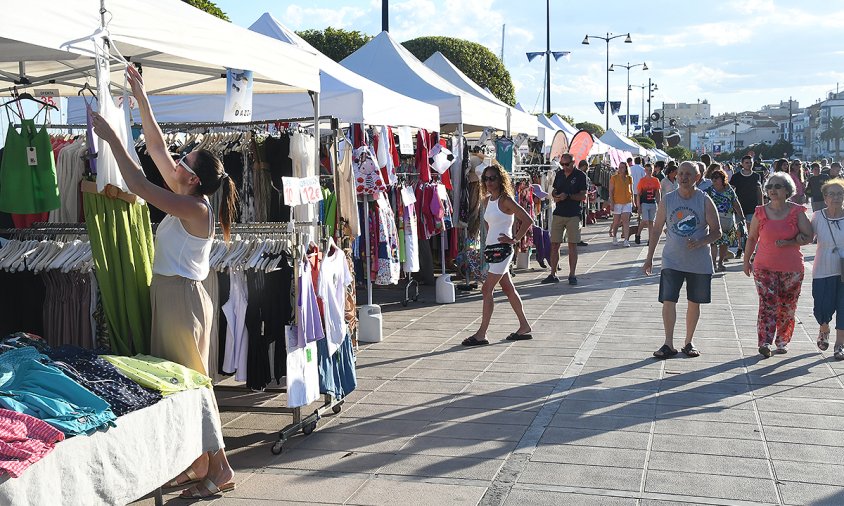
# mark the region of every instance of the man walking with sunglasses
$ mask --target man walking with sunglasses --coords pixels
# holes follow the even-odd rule
[[[553,214],[551,225],[551,231],[550,274],[541,283],[559,283],[556,273],[558,269],[560,249],[565,231],[568,244],[569,268],[568,281],[570,285],[577,285],[576,270],[578,256],[577,247],[581,239],[580,235],[581,225],[580,219],[581,213],[581,202],[585,200],[587,192],[587,179],[586,174],[575,167],[573,158],[569,153],[561,155],[561,162],[562,170],[557,172],[553,184],[552,198],[556,204]]]

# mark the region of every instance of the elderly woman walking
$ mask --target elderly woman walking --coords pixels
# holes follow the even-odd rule
[[[757,325],[759,353],[768,358],[774,353],[786,353],[793,334],[795,322],[794,316],[804,274],[803,259],[800,246],[811,241],[812,228],[803,207],[788,201],[796,191],[794,182],[787,172],[776,172],[767,179],[764,190],[771,201],[756,208],[749,232],[744,260],[744,273],[749,277],[752,270],[759,297],[759,307]],[[752,264],[750,259],[755,248],[756,254]]]
[[[722,272],[726,270],[724,264],[727,256],[728,246],[732,236],[736,231],[736,221],[743,226],[744,222],[744,215],[740,206],[734,189],[727,183],[728,179],[725,172],[715,163],[709,167],[717,167],[708,174],[713,184],[705,191],[713,201],[718,212],[723,236],[711,245],[713,264],[717,260],[717,265],[713,265],[716,272]]]
[[[814,302],[814,315],[820,326],[817,344],[819,349],[827,350],[829,345],[830,323],[834,314],[836,318],[836,339],[834,349],[834,357],[838,360],[844,360],[844,284],[842,268],[842,258],[844,243],[844,179],[836,178],[828,181],[820,187],[826,208],[814,212],[811,222],[817,242],[813,270],[812,291]]]

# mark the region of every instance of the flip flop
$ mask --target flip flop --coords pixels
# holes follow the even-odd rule
[[[207,478],[199,483],[183,491],[180,497],[187,499],[198,499],[205,498],[220,494],[229,492],[235,490],[235,483],[231,482],[219,486],[209,479]],[[200,493],[200,486],[209,493],[205,494]]]
[[[531,333],[523,334],[518,334],[517,332],[513,332],[506,337],[506,340],[516,341],[517,340],[528,340],[532,339],[532,335]]]
[[[653,354],[654,357],[661,360],[669,358],[677,355],[678,351],[672,348],[665,344]]]
[[[191,466],[187,469],[174,479],[162,486],[162,488],[170,489],[175,488],[182,488],[187,487],[200,482],[200,479]],[[187,476],[188,480],[184,482],[178,482],[178,478],[182,475]]]
[[[489,341],[486,339],[477,340],[475,336],[470,336],[462,341],[462,346],[473,346],[488,345]]]

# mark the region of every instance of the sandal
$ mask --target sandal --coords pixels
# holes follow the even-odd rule
[[[686,356],[692,358],[699,357],[700,353],[698,349],[696,349],[693,343],[687,343],[681,350]]]
[[[462,346],[473,346],[488,345],[489,341],[486,339],[479,339],[481,340],[476,339],[476,336],[470,336],[462,341]]]
[[[817,342],[817,347],[822,351],[826,351],[829,346],[829,339],[830,331],[828,325],[826,332],[821,328],[818,335]]]
[[[521,334],[516,333],[518,332],[513,332],[506,337],[506,340],[516,341],[517,340],[528,340],[532,339],[532,335],[531,333]]]
[[[191,466],[175,478],[161,487],[170,489],[175,488],[183,488],[200,482],[200,479]],[[181,482],[178,481],[182,475],[186,476],[188,480]]]
[[[186,499],[198,499],[205,498],[235,490],[235,483],[231,482],[219,486],[209,479],[207,478],[200,483],[199,483],[183,491],[180,497]],[[205,494],[200,493],[200,487],[204,488],[209,493]]]
[[[834,359],[838,360],[844,360],[844,345],[835,345]]]
[[[665,343],[660,349],[653,353],[653,356],[658,359],[666,359],[675,356],[678,352],[677,350],[670,347]]]

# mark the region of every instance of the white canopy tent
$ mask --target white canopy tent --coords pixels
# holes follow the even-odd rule
[[[423,64],[443,78],[460,89],[477,97],[503,107],[507,110],[509,118],[509,130],[511,134],[523,133],[532,136],[538,136],[538,127],[535,117],[510,106],[476,84],[441,53],[437,51],[426,60]]]
[[[650,151],[653,151],[657,160],[664,161],[668,161],[672,159],[673,158],[664,151],[658,148],[655,148]]]
[[[340,63],[345,67],[399,93],[439,107],[441,130],[457,130],[462,123],[464,131],[475,131],[490,127],[500,130],[507,130],[507,112],[505,108],[470,94],[451,84],[421,62],[386,32],[382,32],[373,39],[345,59]]]
[[[615,130],[609,129],[600,139],[602,142],[622,151],[626,151],[634,154],[642,156],[646,154],[646,150],[641,146],[614,131]]]
[[[540,126],[540,127],[544,129],[544,140],[547,146],[551,144],[549,143],[553,140],[554,134],[558,131],[563,131],[560,127],[551,122],[550,119],[543,114],[537,115],[537,120]]]
[[[439,111],[437,107],[399,94],[349,70],[321,53],[266,12],[250,26],[250,30],[316,54],[320,77],[320,110],[322,114],[332,116],[348,123],[364,123],[378,125],[401,126],[405,125],[433,130],[439,130]],[[158,121],[212,121],[219,120],[225,105],[225,95],[192,95],[188,96],[162,96],[150,97]],[[252,120],[273,120],[282,117],[304,117],[311,113],[314,106],[309,95],[301,93],[275,93],[253,95]],[[69,123],[84,117],[85,111],[80,99],[69,105]]]
[[[40,87],[57,90],[63,95],[75,95],[85,83],[94,84],[93,36],[105,23],[112,54],[118,52],[131,61],[142,66],[146,86],[151,94],[224,93],[226,85],[225,74],[227,68],[248,69],[254,72],[254,93],[294,91],[319,91],[320,87],[316,55],[271,39],[219,19],[181,2],[162,0],[135,1],[131,0],[79,0],[69,4],[48,0],[31,0],[23,10],[19,1],[0,0],[0,69],[0,82],[21,87]],[[112,82],[118,84],[123,82],[121,65],[113,65]],[[101,18],[101,3],[105,10]]]
[[[550,119],[550,121],[564,131],[570,143],[576,132],[577,134],[578,129],[573,126],[557,114],[554,114]]]

